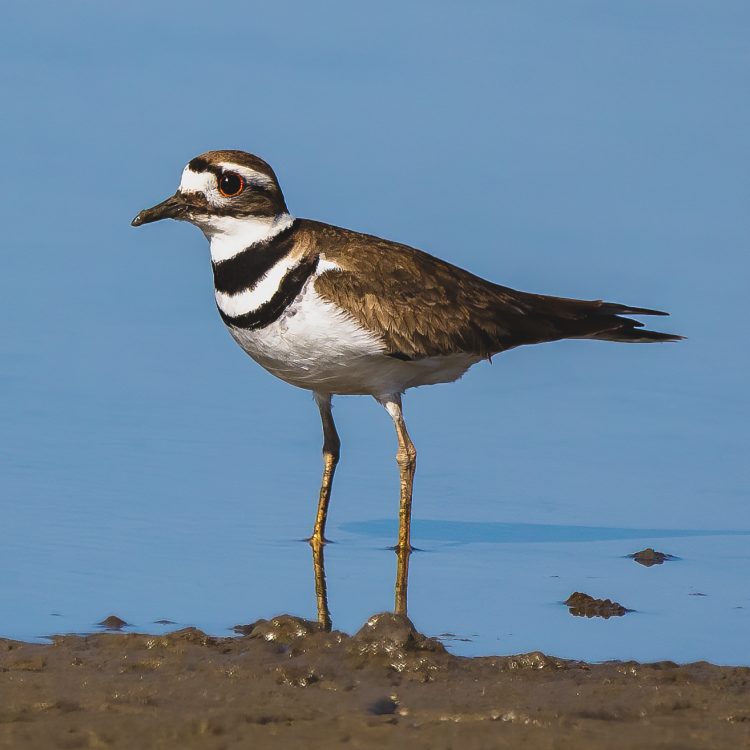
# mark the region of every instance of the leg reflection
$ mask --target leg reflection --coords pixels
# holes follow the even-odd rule
[[[411,553],[411,547],[407,545],[402,546],[400,545],[396,548],[397,560],[397,569],[395,589],[395,614],[407,615],[408,576],[409,570],[409,561]]]
[[[317,620],[321,627],[328,632],[332,629],[332,623],[328,601],[324,553],[325,543],[312,538],[310,542],[313,556],[313,564],[317,610]],[[396,548],[397,562],[397,568],[395,586],[395,605],[394,610],[396,614],[407,615],[408,580],[409,568],[409,562],[412,550],[406,546]]]
[[[314,537],[310,541],[313,554],[313,565],[315,580],[315,586],[317,609],[317,618],[319,623],[324,630],[330,631],[332,627],[330,612],[328,605],[327,589],[325,573],[324,548],[324,542]]]

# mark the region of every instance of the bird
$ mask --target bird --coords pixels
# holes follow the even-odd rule
[[[232,337],[249,356],[276,377],[311,392],[320,412],[323,436],[323,471],[310,543],[322,549],[334,475],[340,456],[340,441],[332,414],[332,398],[341,395],[370,395],[386,409],[395,427],[400,485],[398,538],[394,550],[411,553],[411,511],[417,453],[406,426],[401,396],[412,387],[457,381],[471,366],[516,347],[568,339],[585,339],[632,343],[673,342],[684,337],[650,330],[630,316],[663,316],[663,311],[597,300],[583,300],[530,293],[495,284],[412,246],[309,219],[295,218],[289,211],[274,169],[260,157],[240,150],[209,151],[188,161],[175,194],[137,214],[131,225],[138,226],[168,218],[193,223],[209,241],[216,307]]]

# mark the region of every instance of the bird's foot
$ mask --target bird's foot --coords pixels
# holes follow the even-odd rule
[[[314,534],[309,537],[305,538],[299,541],[304,541],[308,543],[313,547],[319,547],[324,546],[328,544],[335,544],[335,542],[327,538],[323,535],[318,535]]]
[[[413,552],[419,552],[424,551],[420,548],[414,547],[409,543],[406,545],[397,544],[392,546],[387,547],[387,549],[397,552],[399,554],[403,554],[404,552],[409,554]]]

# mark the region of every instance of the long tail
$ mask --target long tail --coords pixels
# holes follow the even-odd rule
[[[645,329],[643,323],[620,315],[628,315],[667,316],[667,312],[645,308],[631,307],[615,303],[601,302],[598,309],[590,317],[591,324],[596,326],[599,322],[607,327],[578,337],[583,338],[621,342],[640,343],[673,342],[683,340],[683,336]]]
[[[509,342],[513,346],[572,338],[638,343],[672,342],[683,340],[683,336],[645,329],[643,323],[626,316],[630,315],[645,316],[665,316],[669,314],[655,309],[635,307],[598,300],[583,300],[514,292],[512,301],[517,309],[527,316],[523,324],[518,318]]]

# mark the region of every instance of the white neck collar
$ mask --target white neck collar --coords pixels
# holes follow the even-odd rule
[[[266,241],[288,228],[294,221],[294,217],[287,213],[271,217],[253,217],[239,218],[228,216],[216,216],[199,226],[209,241],[212,261],[216,263],[230,259],[246,249],[258,243]]]

